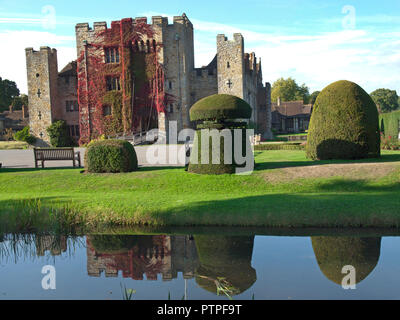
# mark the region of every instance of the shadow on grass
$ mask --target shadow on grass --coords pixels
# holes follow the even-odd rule
[[[276,161],[256,163],[255,171],[256,170],[274,169],[291,167],[312,166],[318,165],[337,164],[343,164],[366,163],[373,163],[396,162],[400,162],[400,153],[398,154],[387,154],[383,155],[379,158],[371,158],[355,160],[329,160],[311,161],[313,160],[307,161]]]

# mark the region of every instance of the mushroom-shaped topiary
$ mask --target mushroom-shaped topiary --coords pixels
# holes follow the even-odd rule
[[[242,120],[251,118],[252,110],[249,104],[242,99],[233,95],[221,94],[216,94],[200,100],[191,107],[190,114],[190,119],[197,122],[197,129],[188,171],[193,173],[204,174],[233,174],[237,168],[245,165],[236,163],[235,154],[235,148],[242,148],[241,156],[246,158],[246,161],[254,161],[254,157],[251,150],[249,151],[246,132],[247,122]],[[239,135],[239,143],[235,137],[234,130],[240,130]]]
[[[379,123],[377,107],[370,96],[359,86],[352,82],[343,80],[331,84],[322,90],[315,102],[310,122],[306,148],[307,156],[312,159],[316,160],[335,159],[357,159],[380,156],[380,142]]]
[[[350,265],[354,267],[356,272],[356,282],[358,283],[364,279],[370,274],[377,264],[379,259],[380,253],[381,237],[368,238],[346,237],[335,237],[325,236],[323,237],[311,237],[314,252],[321,271],[329,280],[341,285],[342,281],[345,276],[342,272],[342,268],[347,265]]]
[[[208,236],[196,235],[195,239],[200,265],[196,273],[196,281],[199,286],[212,293],[221,295],[226,294],[230,296],[239,294],[250,288],[255,282],[257,278],[255,269],[251,265],[252,256],[254,241],[254,236]]]

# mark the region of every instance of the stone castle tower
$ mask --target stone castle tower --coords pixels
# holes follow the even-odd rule
[[[72,68],[68,74],[71,80],[67,83],[61,80],[63,72],[57,74],[56,59],[56,51],[49,49],[39,51],[42,58],[32,59],[39,54],[27,48],[27,61],[30,107],[33,112],[31,123],[32,133],[38,136],[42,132],[44,141],[48,141],[45,129],[55,118],[66,120],[71,132],[84,142],[100,134],[107,133],[103,120],[112,118],[115,124],[115,115],[119,114],[120,130],[127,134],[132,134],[158,128],[159,132],[167,134],[170,121],[176,121],[178,130],[194,127],[189,118],[190,107],[201,98],[218,93],[233,94],[246,100],[253,108],[252,120],[258,132],[266,138],[271,137],[270,90],[262,84],[261,62],[257,60],[254,53],[246,54],[244,50],[244,40],[241,34],[234,34],[232,42],[223,35],[217,35],[217,52],[215,57],[206,67],[194,68],[194,48],[193,25],[184,13],[182,16],[175,16],[171,25],[166,17],[154,16],[149,24],[146,18],[124,19],[120,21],[114,21],[109,28],[106,22],[95,22],[91,28],[88,23],[76,24],[76,38],[77,54],[76,69]],[[153,67],[147,61],[155,60],[162,73],[161,79],[155,77],[150,83],[157,83],[157,92],[152,94],[151,103],[157,100],[158,95],[164,97],[164,109],[152,114],[150,103],[145,101],[144,95],[140,96],[139,80],[134,72],[130,74],[125,71],[127,63],[131,62],[141,58],[147,63],[145,73]],[[132,30],[142,30],[140,39],[132,40],[128,45],[123,42]],[[96,87],[104,87],[95,102],[90,87],[95,82]],[[46,120],[41,122],[36,113],[44,107],[44,100],[47,109]],[[47,68],[46,78],[35,79],[36,69]],[[118,97],[122,101],[120,105],[110,104],[102,97]],[[79,108],[73,113],[64,113],[70,104],[77,104],[79,99]],[[52,53],[54,57],[51,63],[43,63],[46,50]],[[101,64],[105,80],[99,80],[99,70],[94,64]],[[137,112],[138,107],[151,110],[145,116]],[[37,94],[40,79],[44,95],[39,98]],[[121,35],[121,40],[110,40],[112,34]],[[66,98],[64,92],[69,92]],[[79,125],[78,135],[76,129]]]
[[[35,51],[31,48],[26,48],[27,74],[28,78],[29,116],[29,124],[32,134],[42,141],[49,141],[49,138],[45,128],[51,125],[56,115],[56,111],[54,107],[57,103],[57,76],[58,72],[57,51],[48,47],[41,47],[39,51]]]

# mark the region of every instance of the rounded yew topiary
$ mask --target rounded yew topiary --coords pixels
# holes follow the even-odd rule
[[[88,173],[108,173],[129,172],[137,170],[138,166],[137,156],[133,146],[129,142],[121,140],[104,140],[100,141],[97,141],[91,144],[88,148],[85,157],[85,161]]]
[[[338,284],[342,284],[342,281],[345,276],[342,272],[342,268],[347,265],[354,266],[356,273],[356,282],[359,283],[369,275],[377,265],[380,255],[381,238],[379,237],[364,238],[360,237],[342,237],[322,236],[320,237],[312,237],[312,246],[320,269],[325,276],[330,280]]]
[[[221,94],[215,94],[200,100],[193,105],[190,111],[190,119],[197,122],[197,129],[190,160],[188,171],[193,173],[202,174],[230,174],[235,173],[237,167],[244,166],[235,162],[235,148],[241,147],[241,155],[248,161],[254,161],[253,154],[248,156],[246,146],[247,138],[246,133],[247,123],[242,120],[251,118],[252,110],[249,104],[242,99],[233,95]],[[240,145],[235,145],[235,130],[241,130]],[[219,154],[219,158],[215,155]]]
[[[309,127],[306,150],[308,157],[315,160],[336,159],[357,159],[380,156],[380,140],[378,111],[376,106],[371,97],[358,85],[352,82],[343,80],[335,82],[324,88],[318,96],[314,105]]]

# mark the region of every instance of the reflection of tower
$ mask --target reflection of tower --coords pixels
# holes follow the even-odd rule
[[[250,288],[256,280],[256,271],[251,265],[252,256],[254,241],[254,236],[195,236],[196,245],[198,252],[200,265],[196,273],[196,281],[198,285],[206,290],[214,293],[218,293],[218,288],[222,286],[228,287],[230,296],[239,294]]]
[[[50,251],[51,256],[57,256],[62,254],[62,252],[66,252],[67,248],[67,238],[64,236],[60,236],[46,235],[44,236],[37,236],[35,240],[36,250],[37,256],[44,256],[45,252]]]
[[[87,262],[88,274],[91,276],[99,276],[104,271],[107,276],[118,276],[118,271],[122,271],[122,276],[131,278],[135,280],[142,280],[145,273],[147,280],[157,280],[157,275],[161,273],[163,281],[167,281],[177,277],[177,272],[183,272],[184,278],[193,278],[194,270],[196,266],[197,256],[194,244],[192,240],[185,236],[90,236],[87,240]]]
[[[346,274],[342,274],[342,268],[347,265],[350,265],[354,267],[356,272],[356,283],[360,282],[368,276],[373,270],[377,264],[379,259],[380,253],[381,237],[370,238],[348,237],[327,237],[311,237],[313,249],[320,269],[325,276],[330,280],[340,285]]]

